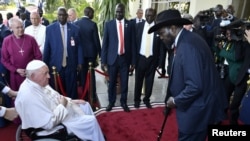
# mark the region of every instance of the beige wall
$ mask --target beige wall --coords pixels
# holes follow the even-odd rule
[[[139,4],[140,0],[137,0],[130,2],[129,7],[130,5],[130,17],[128,18],[135,18],[136,16],[137,9],[139,8]],[[142,2],[142,8],[145,14],[145,10],[150,7],[151,3],[151,0],[141,0]],[[143,19],[145,19],[145,15],[143,15]]]

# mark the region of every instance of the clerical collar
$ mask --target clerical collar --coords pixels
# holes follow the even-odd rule
[[[23,33],[21,36],[16,36],[13,32],[13,37],[17,39],[19,39],[25,36],[24,35]]]

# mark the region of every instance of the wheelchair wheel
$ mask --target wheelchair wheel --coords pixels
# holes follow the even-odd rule
[[[25,133],[21,128],[21,125],[19,125],[16,132],[16,141],[32,141]]]

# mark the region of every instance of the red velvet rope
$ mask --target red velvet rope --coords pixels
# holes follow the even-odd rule
[[[90,71],[88,71],[86,81],[82,94],[81,99],[84,99],[85,95],[86,96],[88,89],[89,91],[90,79]]]
[[[67,96],[67,95],[62,84],[62,81],[59,75],[58,74],[56,78],[57,80],[60,91],[61,92],[63,96]]]
[[[95,69],[95,71],[102,75],[107,76],[108,76],[108,74],[99,70]]]

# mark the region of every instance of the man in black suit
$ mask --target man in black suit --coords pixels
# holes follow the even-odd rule
[[[39,13],[41,20],[41,24],[47,26],[50,24],[48,20],[47,19],[43,17],[43,12],[42,8],[38,8],[37,11]]]
[[[31,21],[28,19],[26,14],[24,13],[20,13],[20,18],[22,21],[24,29],[25,28],[31,25],[32,25]]]
[[[154,34],[148,34],[148,31],[150,27],[154,25],[154,20],[156,16],[156,12],[157,11],[151,8],[146,9],[145,14],[146,22],[141,22],[137,24],[136,33],[136,56],[135,75],[135,79],[134,100],[134,105],[135,109],[140,107],[142,88],[144,79],[145,77],[145,96],[143,99],[143,101],[147,108],[152,108],[151,104],[150,103],[150,97],[152,93],[152,90],[154,81],[155,71],[158,66],[159,66],[160,54],[160,48],[161,48],[163,44],[159,37],[158,37],[156,33]]]
[[[3,24],[3,18],[1,12],[0,14],[0,59],[1,57],[1,51],[2,45],[4,38],[11,34],[11,32],[8,27]],[[5,68],[1,62],[0,60],[0,81],[6,83],[10,82],[9,81],[9,73],[7,69]]]
[[[205,141],[207,137],[207,126],[225,119],[226,114],[225,109],[228,105],[226,95],[221,80],[218,75],[215,65],[213,61],[213,57],[206,42],[198,35],[183,28],[183,25],[192,24],[189,20],[182,18],[180,12],[174,9],[169,9],[163,11],[157,15],[156,24],[150,28],[149,33],[157,32],[165,44],[174,44],[174,55],[170,77],[168,83],[166,99],[166,105],[168,109],[175,108],[176,112],[178,127],[178,141]]]
[[[136,13],[137,16],[135,18],[131,19],[131,23],[132,23],[134,30],[133,28],[134,32],[136,30],[136,26],[138,23],[145,22],[145,20],[143,18],[143,10],[140,8],[139,8]],[[130,70],[130,71],[129,75],[132,76],[133,75],[133,71],[135,70]]]
[[[119,74],[121,82],[121,95],[120,102],[125,112],[130,112],[130,111],[127,105],[128,85],[128,81],[129,69],[134,69],[135,61],[135,50],[134,33],[131,22],[124,18],[125,12],[125,8],[124,4],[117,4],[115,9],[116,19],[109,21],[105,24],[103,40],[102,46],[101,57],[102,68],[107,68],[109,77],[108,93],[109,99],[109,104],[106,109],[106,111],[111,111],[113,106],[115,105],[116,99],[116,85],[118,74]]]
[[[95,67],[98,66],[97,59],[101,52],[101,48],[98,31],[97,25],[96,23],[92,21],[94,14],[94,10],[90,7],[86,7],[84,10],[84,16],[79,20],[74,23],[80,28],[80,39],[83,47],[84,63],[83,65],[82,63],[82,68],[80,74],[80,85],[84,88],[86,82],[87,72],[88,74],[89,63],[93,63],[91,64]],[[94,96],[93,99],[95,102],[96,98],[96,90],[95,73],[93,73],[92,77],[94,81],[93,82],[93,92]]]

